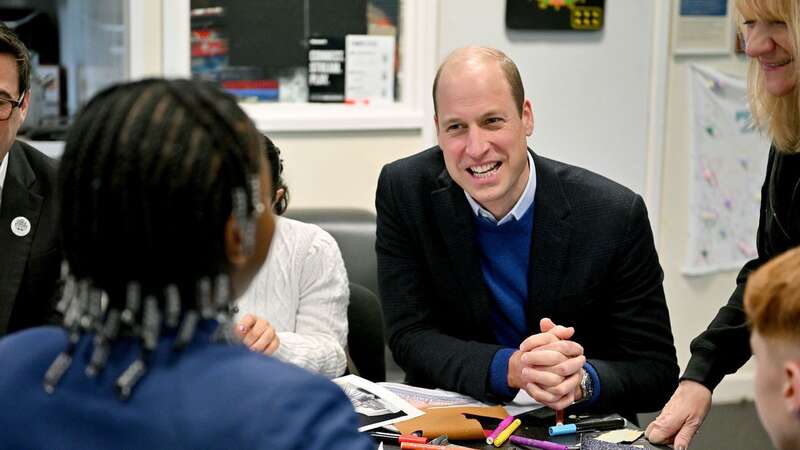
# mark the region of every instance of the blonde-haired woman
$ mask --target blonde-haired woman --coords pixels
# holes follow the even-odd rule
[[[693,340],[691,346],[692,356],[678,388],[657,419],[647,427],[646,434],[651,441],[660,443],[674,441],[674,449],[686,449],[707,414],[711,404],[711,392],[725,375],[735,372],[750,358],[749,336],[743,305],[744,287],[750,273],[772,258],[793,247],[800,245],[800,91],[797,87],[800,63],[800,4],[797,0],[736,0],[736,6],[740,20],[740,30],[745,41],[747,55],[751,58],[748,76],[749,99],[756,125],[772,138],[765,181],[763,185],[757,243],[758,257],[745,265],[737,277],[737,285],[727,304],[722,307],[706,331]]]

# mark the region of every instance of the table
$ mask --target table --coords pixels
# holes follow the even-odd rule
[[[560,443],[567,445],[574,445],[580,441],[580,434],[563,436],[549,437],[546,429],[554,423],[553,411],[543,408],[516,417],[521,418],[522,424],[514,434],[520,436]],[[451,443],[471,448],[485,450],[498,449],[492,445],[487,444],[483,441],[455,441]],[[651,444],[642,437],[633,444],[642,445],[644,449],[669,449],[669,447]],[[619,415],[586,415],[588,416],[572,417],[565,422],[569,423],[588,418],[613,417],[619,417]],[[515,445],[507,441],[499,448],[509,450],[514,449],[527,450],[531,447]],[[493,428],[500,420],[487,418],[487,423],[483,424],[485,429]],[[384,450],[399,450],[401,446],[384,443]],[[633,424],[629,424],[627,428],[640,429]],[[593,432],[589,434],[594,436],[602,433]]]

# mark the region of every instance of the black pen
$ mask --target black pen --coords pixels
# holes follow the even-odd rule
[[[398,433],[376,431],[374,432],[369,432],[369,435],[373,438],[385,442],[392,443],[396,443],[401,435]]]
[[[568,424],[557,426],[551,426],[548,431],[550,436],[556,436],[568,434],[572,434],[583,431],[594,430],[602,431],[603,430],[611,430],[625,427],[626,423],[625,418],[609,418],[605,419],[599,419],[587,420],[572,424]]]
[[[375,431],[368,434],[373,438],[385,442],[395,444],[401,442],[427,443],[427,438],[421,436],[421,432],[417,432],[407,435],[390,432]]]

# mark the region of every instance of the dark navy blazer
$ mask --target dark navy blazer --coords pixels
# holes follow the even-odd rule
[[[58,208],[57,181],[57,163],[29,145],[16,140],[8,154],[9,161],[0,204],[0,336],[21,329],[45,324],[56,319],[55,306],[57,299],[62,256]],[[24,236],[16,236],[11,229],[12,220],[22,216],[30,223],[30,231]]]
[[[582,345],[601,382],[600,396],[591,410],[620,412],[653,411],[661,408],[677,385],[678,366],[662,284],[663,278],[643,198],[615,182],[589,171],[538,156],[532,152],[537,177],[526,311],[529,335],[539,332],[539,319],[550,316],[557,324],[576,327],[575,341]],[[383,167],[376,194],[379,289],[383,305],[390,347],[410,383],[458,391],[480,399],[490,397],[488,374],[493,355],[500,349],[491,330],[490,305],[493,299],[481,273],[472,213],[463,191],[447,173],[440,148],[434,147]]]

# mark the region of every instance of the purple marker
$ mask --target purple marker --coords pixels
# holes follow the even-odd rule
[[[565,445],[556,443],[528,438],[513,435],[508,439],[515,444],[523,445],[538,448],[544,450],[567,450],[570,448]]]
[[[502,431],[504,430],[514,421],[515,417],[510,415],[503,419],[497,427],[486,439],[486,444],[492,444]]]

